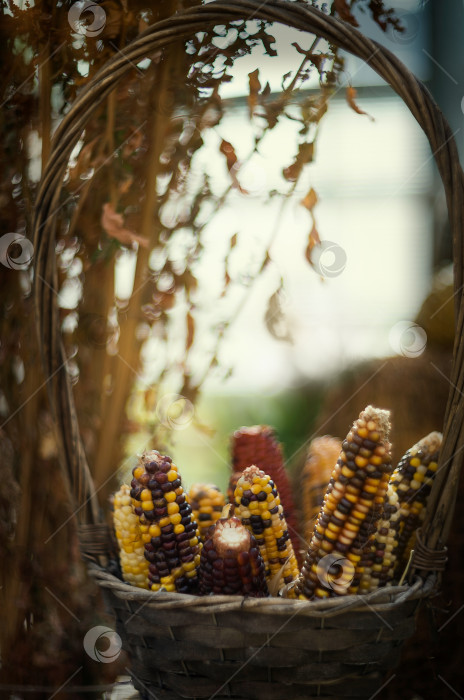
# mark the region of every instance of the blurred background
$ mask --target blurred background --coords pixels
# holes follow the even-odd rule
[[[344,436],[361,409],[370,402],[393,411],[393,440],[396,459],[425,433],[442,427],[453,341],[452,255],[444,194],[426,138],[402,101],[361,61],[312,36],[253,20],[199,34],[128,67],[116,90],[96,110],[73,151],[57,215],[58,301],[84,447],[104,510],[120,481],[128,481],[137,453],[150,447],[165,450],[178,464],[186,484],[208,480],[225,490],[230,474],[229,435],[242,425],[269,424],[277,429],[296,488],[309,443],[316,434]],[[38,357],[31,286],[34,270],[30,226],[33,203],[42,170],[50,155],[52,134],[74,100],[100,67],[152,23],[196,2],[107,0],[89,9],[84,2],[1,1],[1,109],[0,364],[0,535],[2,624],[0,678],[8,698],[18,684],[58,688],[79,668],[73,683],[111,684],[117,669],[99,666],[84,654],[82,636],[103,614],[82,568],[65,483],[59,469],[59,450]],[[386,4],[356,0],[350,3],[311,3],[344,19],[387,47],[426,83],[449,121],[462,156],[464,142],[464,3],[404,0]],[[433,682],[434,697],[451,697],[434,667],[427,677],[396,681],[380,697],[414,698]],[[445,616],[459,609],[461,579],[456,573],[439,606]],[[458,644],[453,636],[446,677],[457,690]],[[461,570],[462,540],[450,555],[455,571]]]

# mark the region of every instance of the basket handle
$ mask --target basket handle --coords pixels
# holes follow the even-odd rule
[[[425,544],[433,549],[442,547],[449,532],[464,441],[464,346],[458,342],[464,331],[463,277],[464,263],[463,229],[464,175],[460,166],[456,145],[449,125],[424,85],[386,48],[363,35],[352,26],[323,13],[314,7],[286,0],[231,0],[227,3],[216,0],[207,4],[186,10],[151,26],[103,66],[81,92],[55,132],[51,154],[43,173],[34,208],[32,228],[35,252],[34,292],[38,335],[52,413],[57,427],[60,461],[79,522],[93,524],[102,522],[97,496],[80,437],[71,384],[66,368],[66,357],[61,337],[57,294],[58,288],[55,249],[56,217],[67,166],[71,153],[88,121],[114,88],[120,78],[131,70],[134,63],[180,39],[187,39],[199,30],[236,20],[257,18],[280,23],[317,35],[362,59],[382,77],[403,100],[427,136],[444,185],[454,246],[454,274],[456,313],[456,333],[453,370],[450,380],[451,387],[445,419],[443,447],[429,510],[429,516],[423,528]]]

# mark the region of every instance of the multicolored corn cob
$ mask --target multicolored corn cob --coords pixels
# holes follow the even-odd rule
[[[255,597],[263,597],[268,595],[263,559],[253,536],[237,517],[232,518],[219,520],[210,531],[202,549],[200,562],[199,577],[199,589],[201,594],[216,594],[245,595]]]
[[[239,479],[242,475],[242,471],[234,471],[230,477],[228,486],[227,491],[227,495],[229,503],[234,504],[234,494],[237,483]]]
[[[309,447],[306,462],[302,474],[302,508],[304,521],[303,530],[306,543],[310,542],[313,532],[315,522],[322,506],[325,493],[335,465],[342,449],[342,444],[339,439],[327,435],[313,439]]]
[[[234,496],[235,506],[234,513],[254,536],[264,561],[266,577],[269,583],[274,576],[282,571],[282,586],[295,580],[299,572],[297,563],[279,495],[273,480],[256,466],[253,465],[245,469],[237,484]]]
[[[414,543],[416,530],[425,516],[425,507],[437,468],[439,452],[442,442],[442,434],[438,432],[432,432],[409,449],[401,459],[391,477],[391,484],[398,497],[399,504],[398,535],[398,542],[396,550],[396,560],[395,575],[401,575],[409,557],[409,553]]]
[[[119,547],[119,555],[123,579],[131,584],[141,588],[148,589],[148,563],[144,556],[144,542],[140,528],[139,519],[135,512],[129,486],[123,484],[114,496],[114,504],[113,519],[116,536]]]
[[[262,425],[243,427],[233,433],[232,444],[232,465],[234,470],[241,472],[249,466],[254,465],[268,474],[277,486],[295,553],[298,559],[302,545],[299,534],[298,520],[292,494],[292,489],[288,475],[285,469],[282,446],[278,441],[274,431],[270,426]]]
[[[398,530],[400,513],[398,495],[389,482],[383,513],[378,523],[376,532],[371,537],[372,542],[368,564],[364,566],[359,585],[359,593],[368,593],[392,583],[396,560],[396,552],[398,541]]]
[[[355,422],[342,445],[342,450],[333,471],[298,582],[295,587],[295,593],[309,599],[356,593],[362,573],[361,561],[366,550],[370,551],[372,542],[370,538],[382,513],[391,465],[390,446],[388,442],[389,422],[389,412],[368,406]]]
[[[197,571],[200,560],[200,552],[199,535],[196,521],[192,518],[192,510],[186,499],[177,467],[168,456],[164,456],[155,450],[143,453],[133,472],[131,495],[138,503],[135,512],[140,519],[143,534],[150,540],[145,543],[145,557],[149,563],[149,580],[151,590],[156,591],[162,588],[183,593],[193,592],[197,581]]]
[[[200,537],[203,539],[209,527],[215,524],[218,519],[221,518],[222,511],[225,505],[225,496],[215,484],[204,484],[198,483],[191,486],[188,493],[188,501],[190,504],[193,512],[193,516],[198,525]]]

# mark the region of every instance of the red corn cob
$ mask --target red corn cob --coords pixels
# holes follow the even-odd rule
[[[276,437],[274,430],[270,426],[262,425],[248,427],[242,427],[234,433],[232,440],[232,465],[234,470],[241,472],[253,464],[270,476],[278,489],[293,547],[297,560],[301,560],[300,552],[302,545],[302,541],[299,536],[298,520],[292,494],[292,489],[288,475],[285,469],[282,448]]]

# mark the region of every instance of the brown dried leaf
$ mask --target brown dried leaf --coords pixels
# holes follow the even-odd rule
[[[313,223],[313,226],[309,235],[307,249],[306,247],[305,256],[306,260],[308,261],[310,265],[313,265],[312,257],[312,253],[316,245],[320,245],[321,241],[315,223]]]
[[[314,142],[305,142],[299,145],[298,153],[295,158],[295,161],[289,166],[283,169],[283,176],[290,181],[296,181],[300,175],[304,165],[312,162],[314,154]]]
[[[250,118],[253,116],[255,108],[259,102],[258,97],[259,93],[261,89],[261,84],[259,80],[259,68],[258,68],[248,74],[249,78],[249,94],[248,98],[249,114]]]
[[[285,314],[282,307],[282,294],[283,290],[282,279],[279,288],[271,296],[269,300],[264,319],[266,327],[273,338],[282,341],[292,342],[292,339]]]
[[[232,182],[233,186],[239,190],[243,194],[248,194],[248,191],[242,187],[238,180],[237,173],[240,167],[236,153],[234,148],[232,144],[228,142],[223,139],[220,146],[220,152],[226,157],[227,165]]]
[[[336,12],[342,20],[350,24],[355,27],[360,26],[356,19],[352,13],[348,4],[346,0],[334,0],[332,7]]]
[[[238,160],[235,150],[232,144],[228,142],[223,139],[220,145],[220,151],[226,158],[227,163],[227,167],[229,171],[235,166]]]
[[[393,8],[387,9],[385,8],[383,0],[370,0],[368,7],[372,15],[374,21],[384,32],[387,31],[389,25],[398,32],[404,32],[405,29],[398,17],[395,17],[395,11]]]
[[[195,331],[195,324],[194,319],[188,311],[186,318],[187,326],[186,351],[188,351],[191,347],[193,343],[194,339]]]
[[[131,245],[135,242],[144,247],[148,247],[148,239],[138,235],[131,230],[124,227],[124,220],[122,215],[117,213],[111,203],[109,202],[104,204],[102,209],[101,224],[108,236],[116,239],[125,245]]]
[[[313,208],[317,204],[318,200],[317,194],[313,188],[311,187],[309,191],[301,201],[300,204],[306,208],[312,213]]]
[[[357,93],[356,89],[349,85],[346,89],[346,98],[349,105],[356,113],[362,115],[366,115],[371,121],[375,121],[373,117],[363,110],[356,104],[355,100]]]

